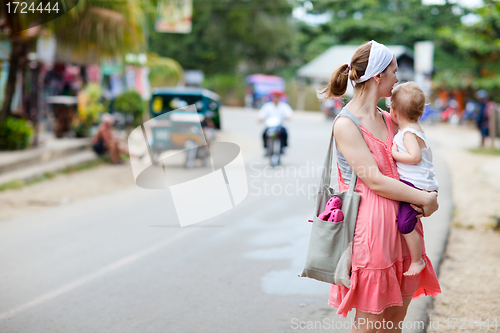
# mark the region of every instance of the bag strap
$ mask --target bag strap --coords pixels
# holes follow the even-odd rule
[[[320,191],[326,188],[330,188],[331,174],[331,168],[333,155],[334,133],[333,129],[337,120],[341,117],[346,117],[350,119],[358,128],[363,137],[363,133],[360,126],[361,123],[358,118],[345,108],[344,107],[334,120],[332,128],[332,132],[330,141],[327,155],[324,166],[322,178],[320,185]],[[353,170],[351,173],[351,180],[349,186],[348,192],[350,193],[354,192],[355,187],[357,179],[357,176]]]

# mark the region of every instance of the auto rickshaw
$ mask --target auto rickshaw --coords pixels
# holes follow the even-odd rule
[[[208,144],[213,138],[215,129],[220,129],[221,125],[219,111],[220,105],[220,96],[206,89],[186,87],[177,87],[173,88],[159,88],[153,89],[150,107],[150,120],[146,130],[151,132],[150,145],[154,161],[158,163],[159,156],[166,150],[186,150],[186,156],[185,167],[189,168],[193,167],[196,159],[202,159],[205,166],[208,162],[209,155]]]
[[[219,95],[209,90],[201,88],[185,87],[171,87],[167,88],[153,88],[150,109],[150,116],[153,118],[165,113],[181,108],[188,105],[195,105],[198,113],[206,117],[211,119],[217,129],[221,129],[221,125],[219,111],[221,105]]]

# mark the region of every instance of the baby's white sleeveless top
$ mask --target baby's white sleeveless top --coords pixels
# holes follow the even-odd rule
[[[425,142],[426,148],[421,149],[422,160],[417,164],[412,165],[396,162],[400,179],[410,182],[416,187],[428,191],[438,191],[439,185],[435,177],[434,168],[432,162],[432,152],[423,132],[418,131],[412,128],[407,127],[399,131],[394,137],[393,144],[396,144],[399,152],[408,153],[403,142],[403,137],[406,132],[410,132],[415,134]]]

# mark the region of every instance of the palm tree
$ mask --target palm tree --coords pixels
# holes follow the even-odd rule
[[[74,56],[82,61],[88,57],[116,56],[129,52],[136,52],[144,49],[145,45],[146,19],[144,12],[144,6],[149,2],[138,0],[80,0],[75,8],[60,18],[51,22],[52,29],[55,33],[59,44],[64,48],[71,49]]]

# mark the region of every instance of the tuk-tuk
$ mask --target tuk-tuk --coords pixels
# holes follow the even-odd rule
[[[150,115],[152,119],[145,124],[146,130],[152,133],[150,144],[155,162],[159,162],[159,155],[168,150],[186,150],[186,167],[191,168],[194,164],[195,159],[207,159],[208,155],[207,141],[211,141],[214,129],[220,129],[221,125],[219,112],[220,104],[220,99],[218,95],[206,89],[186,87],[177,87],[173,88],[157,88],[153,89],[150,107]],[[203,165],[208,162],[204,160]]]
[[[221,128],[219,109],[221,104],[219,95],[206,89],[189,87],[170,87],[168,88],[154,88],[152,91],[152,95],[150,107],[150,116],[153,118],[165,113],[190,105],[195,105],[198,113],[210,119],[218,130]]]

